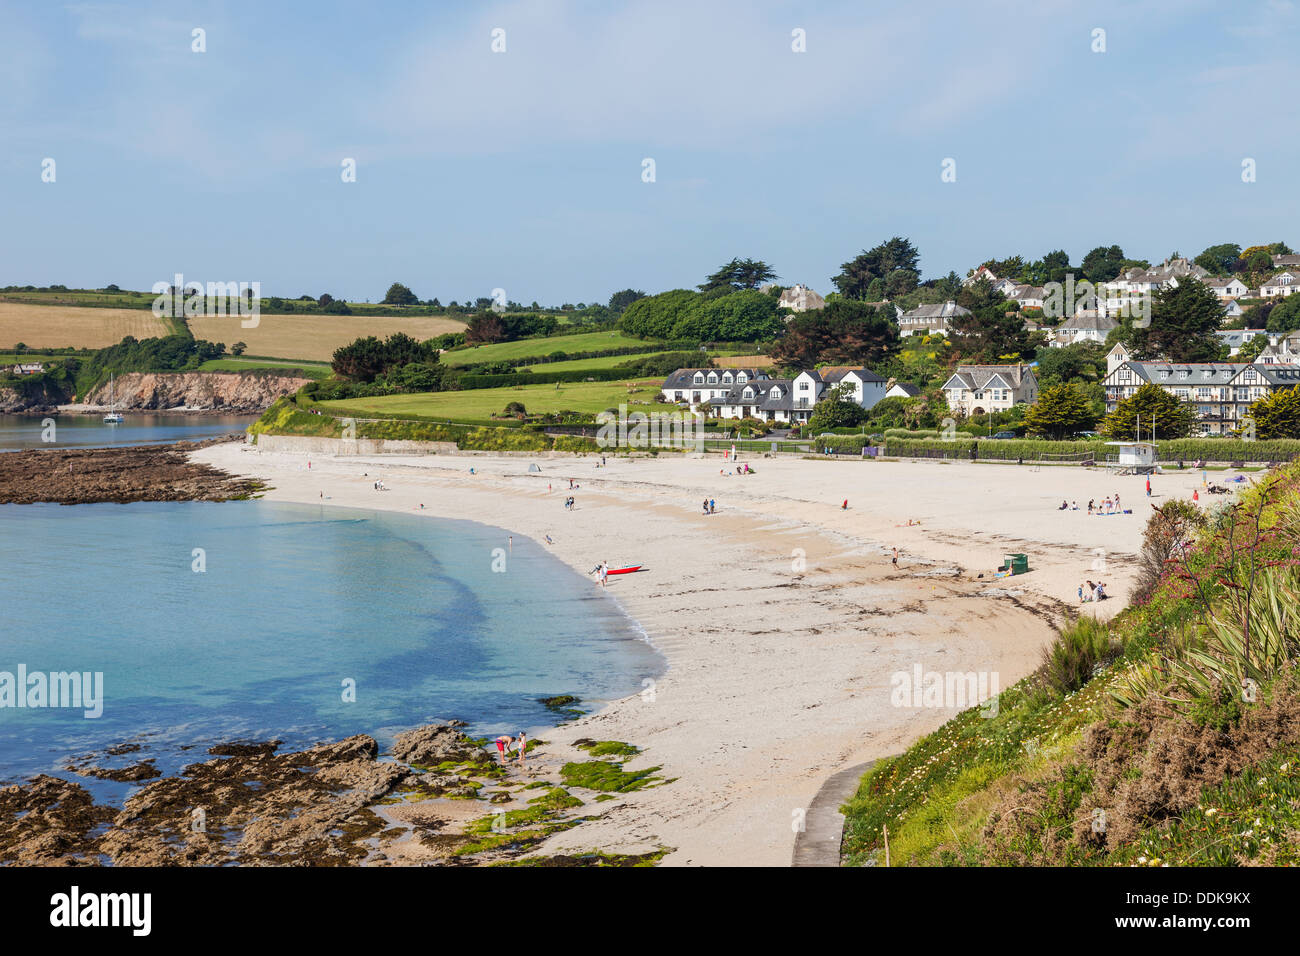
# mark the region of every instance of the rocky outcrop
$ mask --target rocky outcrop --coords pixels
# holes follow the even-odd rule
[[[33,379],[11,386],[0,387],[0,414],[8,414],[24,412],[42,412],[55,410],[57,406],[67,401],[68,397],[56,386],[43,379]]]
[[[239,478],[208,465],[191,461],[188,453],[223,439],[215,439],[203,442],[180,442],[164,446],[134,446],[115,448],[57,448],[12,452],[0,455],[0,504],[27,504],[46,502],[65,504],[148,501],[220,501],[249,497],[262,487],[253,479]]]
[[[294,393],[311,380],[299,376],[257,373],[182,372],[178,373],[128,373],[117,376],[113,384],[113,404],[120,410],[161,410],[181,408],[240,413],[260,413],[280,397]],[[109,387],[106,383],[80,398],[86,405],[107,405],[109,401]]]
[[[391,751],[393,757],[409,764],[432,767],[447,761],[462,761],[474,763],[484,760],[484,751],[467,738],[459,728],[466,726],[462,721],[451,721],[444,724],[427,725],[400,734],[395,738]]]

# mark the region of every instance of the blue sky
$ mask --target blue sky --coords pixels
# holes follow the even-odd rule
[[[985,258],[1066,248],[1075,263],[1095,245],[1119,243],[1130,256],[1159,260],[1174,250],[1193,255],[1214,242],[1300,244],[1300,133],[1294,103],[1300,88],[1300,10],[1295,2],[1026,2],[936,3],[550,2],[0,3],[0,284],[148,287],[179,272],[196,281],[261,281],[264,295],[322,294],[376,301],[393,280],[445,303],[503,288],[513,301],[604,302],[614,290],[687,288],[734,255],[768,260],[786,283],[802,281],[825,293],[840,263],[891,235],[906,235],[919,247],[924,277],[967,271]],[[357,183],[340,181],[343,158],[357,159]],[[206,53],[190,52],[193,28],[206,30]],[[941,182],[941,162],[956,159],[957,182]],[[56,182],[41,182],[43,158],[56,160]],[[1245,157],[1257,162],[1257,182],[1241,182]],[[506,52],[492,53],[492,29],[505,29]],[[791,51],[793,29],[806,30],[806,53]],[[1106,53],[1092,52],[1094,28],[1106,30]],[[656,182],[642,182],[643,158],[655,159]]]

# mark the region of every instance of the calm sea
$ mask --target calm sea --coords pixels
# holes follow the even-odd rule
[[[69,757],[131,740],[145,745],[138,757],[155,757],[164,774],[205,756],[208,745],[232,739],[281,739],[291,748],[366,732],[386,743],[397,732],[435,719],[464,718],[476,733],[516,732],[556,722],[538,698],[566,693],[581,696],[588,707],[638,691],[664,664],[608,595],[532,542],[479,523],[252,501],[248,502],[0,506],[0,670],[103,672],[103,716],[89,720],[78,710],[0,708],[0,782],[62,769]],[[77,778],[95,790],[122,788]],[[355,702],[343,699],[354,684]]]
[[[63,414],[57,416],[24,416],[0,415],[0,452],[57,447],[99,447],[154,444],[182,440],[197,440],[244,431],[255,416],[194,416],[171,414],[143,415],[126,415],[124,423],[117,425],[103,424],[102,415],[79,415]],[[51,433],[43,423],[49,417],[54,421],[53,444],[44,438]]]

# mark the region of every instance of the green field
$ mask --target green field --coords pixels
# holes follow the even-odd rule
[[[444,353],[440,360],[449,366],[454,366],[490,362],[510,362],[525,358],[544,356],[559,351],[571,354],[598,350],[642,346],[652,350],[655,343],[629,336],[617,331],[606,331],[529,339],[473,347]]]
[[[655,352],[647,352],[634,354],[571,360],[524,366],[521,369],[529,369],[538,373],[582,371],[613,368],[628,362],[639,361],[661,353]]]
[[[200,371],[218,371],[237,372],[261,369],[272,369],[300,373],[304,377],[314,379],[322,379],[331,375],[331,366],[323,363],[308,363],[269,359],[265,360],[236,358],[225,358],[206,361],[200,367]]]
[[[500,414],[509,402],[520,401],[530,414],[565,411],[594,414],[625,402],[630,409],[651,410],[661,382],[657,379],[638,381],[632,391],[622,382],[581,383],[538,385],[501,388],[396,395],[321,402],[318,407],[339,416],[408,418],[473,423],[491,422],[493,414]]]

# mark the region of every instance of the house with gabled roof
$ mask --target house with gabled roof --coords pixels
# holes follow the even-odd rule
[[[1120,325],[1115,319],[1094,310],[1080,313],[1065,319],[1052,332],[1050,344],[1056,348],[1083,342],[1104,342],[1111,331]]]
[[[1287,296],[1300,290],[1300,269],[1294,272],[1286,271],[1279,273],[1268,280],[1261,282],[1260,293],[1262,297],[1269,298]]]
[[[661,390],[666,401],[689,404],[693,411],[707,403],[712,414],[722,418],[755,418],[765,421],[795,424],[807,421],[816,405],[830,388],[844,383],[851,386],[850,397],[864,408],[870,408],[884,397],[887,381],[864,367],[826,367],[802,372],[793,379],[771,377],[765,369],[679,369],[666,379]]]
[[[963,286],[969,286],[974,284],[982,279],[986,280],[992,284],[999,281],[998,277],[990,270],[986,266],[981,265],[962,281]]]
[[[1233,277],[1226,278],[1208,277],[1203,281],[1220,299],[1233,300],[1245,296],[1249,289],[1239,278]]]
[[[705,402],[712,404],[728,396],[735,386],[770,379],[769,370],[761,368],[683,368],[671,373],[661,387],[661,393],[666,401],[676,403],[687,403],[692,411]]]
[[[1252,403],[1275,389],[1300,385],[1300,365],[1285,363],[1241,363],[1221,362],[1199,363],[1142,362],[1129,360],[1119,364],[1104,379],[1107,413],[1113,412],[1120,401],[1132,396],[1144,383],[1156,384],[1191,406],[1195,416],[1197,432],[1202,435],[1222,435],[1231,433],[1239,428]]]
[[[1010,365],[958,365],[942,389],[952,411],[965,417],[1009,409],[1019,403],[1032,403],[1037,399],[1038,385],[1032,367],[1022,364]]]
[[[899,316],[899,333],[902,338],[915,334],[925,335],[936,332],[948,333],[951,327],[950,320],[955,317],[969,315],[970,311],[952,301],[943,303],[922,305]]]
[[[1293,270],[1300,269],[1300,255],[1292,254],[1278,254],[1272,256],[1272,264],[1275,269],[1284,270]]]
[[[786,308],[797,313],[819,310],[825,307],[825,299],[814,291],[800,283],[782,291],[778,304],[778,308]]]

